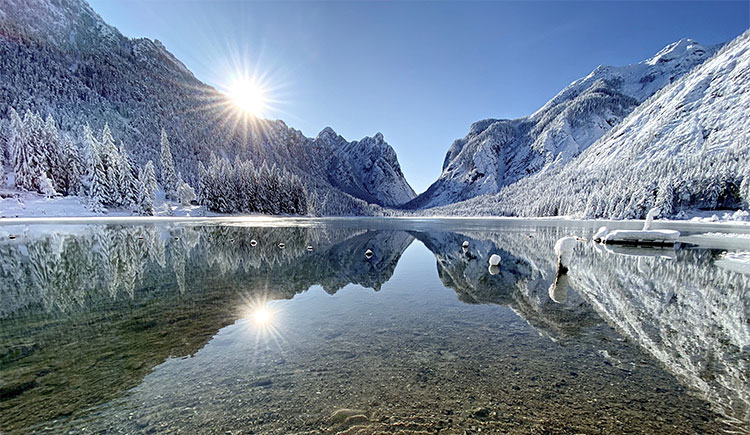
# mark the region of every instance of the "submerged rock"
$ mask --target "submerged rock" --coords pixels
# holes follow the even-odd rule
[[[369,418],[365,415],[365,411],[357,409],[342,408],[335,411],[331,414],[330,419],[331,422],[337,424],[343,423],[354,424],[368,422]]]

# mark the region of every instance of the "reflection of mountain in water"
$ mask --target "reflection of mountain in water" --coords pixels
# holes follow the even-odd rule
[[[474,233],[466,235],[430,232],[432,233],[413,233],[436,256],[438,273],[444,285],[455,290],[462,301],[468,303],[488,303],[505,305],[511,308],[538,331],[555,339],[575,337],[585,327],[602,323],[601,319],[575,291],[571,291],[567,301],[563,304],[554,303],[548,296],[549,285],[554,281],[555,265],[552,250],[537,252],[539,258],[532,260],[526,255],[520,255],[531,242],[527,232],[503,233],[502,238],[493,241],[490,233]],[[498,254],[501,258],[499,273],[495,275],[488,273],[488,259],[493,254]],[[463,241],[469,241],[469,249],[463,250],[461,246]]]
[[[291,298],[317,284],[332,294],[350,282],[378,290],[391,276],[403,252],[416,237],[436,256],[439,278],[465,302],[501,304],[510,307],[539,332],[567,344],[579,339],[600,350],[615,351],[602,319],[661,362],[684,383],[696,389],[730,420],[750,420],[750,394],[747,389],[750,334],[748,323],[750,277],[714,267],[715,254],[707,251],[681,250],[672,258],[617,255],[581,245],[577,248],[571,266],[569,296],[560,305],[549,298],[548,290],[555,277],[554,242],[568,232],[557,228],[456,233],[442,232],[367,231],[355,228],[264,228],[217,226],[192,227],[136,226],[71,227],[68,234],[29,233],[0,243],[0,415],[0,427],[11,430],[77,414],[121,395],[167,358],[195,354],[220,329],[240,318],[246,300],[261,297],[276,299]],[[502,259],[498,275],[489,274],[486,259],[497,253]],[[375,255],[369,260],[363,256],[368,247]],[[470,241],[467,252],[460,247],[464,240]],[[594,328],[598,337],[587,334]]]
[[[101,226],[71,229],[71,233],[50,235],[29,233],[0,246],[0,394],[0,427],[7,429],[21,428],[80,412],[110,400],[139,384],[150,370],[168,358],[192,355],[205,345],[218,330],[234,322],[242,314],[244,301],[255,298],[288,299],[318,283],[332,293],[351,282],[378,289],[390,278],[401,255],[413,239],[406,232],[368,232],[356,230],[297,228]],[[362,253],[370,246],[376,253],[368,262]]]
[[[586,246],[581,255],[577,255],[571,268],[571,284],[587,297],[598,312],[624,336],[636,343],[661,362],[681,380],[696,389],[725,416],[748,429],[750,418],[750,323],[750,280],[748,276],[718,268],[713,265],[717,255],[711,251],[679,250],[674,260],[657,257],[635,257],[601,252],[592,246]]]
[[[554,338],[572,338],[587,325],[596,325],[602,317],[620,333],[660,361],[684,383],[695,389],[733,424],[746,429],[750,416],[749,364],[750,334],[749,318],[750,308],[750,277],[715,267],[716,254],[710,251],[682,249],[676,252],[660,250],[606,252],[593,245],[577,246],[569,274],[571,286],[566,303],[557,304],[548,297],[548,290],[555,277],[556,260],[553,250],[556,240],[571,233],[557,228],[539,228],[528,231],[466,232],[464,236],[447,233],[415,234],[436,255],[439,274],[444,284],[454,289],[464,302],[495,303],[509,306],[539,331]],[[493,276],[487,272],[487,260],[494,252],[502,257],[501,274]],[[469,253],[464,254],[460,248],[463,240],[470,241]],[[599,348],[607,348],[606,343],[599,343]]]

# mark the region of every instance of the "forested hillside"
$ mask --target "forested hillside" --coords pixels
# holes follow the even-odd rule
[[[170,140],[175,169],[192,188],[198,188],[199,162],[208,166],[212,154],[230,160],[252,161],[257,169],[265,165],[302,181],[307,195],[315,194],[319,213],[328,214],[372,213],[374,209],[367,204],[396,205],[412,198],[415,194],[404,178],[394,152],[380,135],[357,142],[345,142],[346,147],[308,138],[282,121],[264,120],[239,112],[228,97],[201,82],[159,42],[143,38],[129,39],[105,23],[83,0],[10,0],[0,3],[0,142],[3,146],[2,162],[14,187],[9,141],[14,137],[11,108],[23,115],[28,111],[43,118],[52,116],[62,138],[84,154],[87,140],[86,125],[98,134],[107,127],[118,146],[124,150],[135,165],[144,166],[152,160],[158,183],[164,184],[161,164],[161,131],[165,131]],[[15,187],[42,192],[37,181],[35,186],[19,184]],[[332,176],[337,171],[350,174],[347,180]]]

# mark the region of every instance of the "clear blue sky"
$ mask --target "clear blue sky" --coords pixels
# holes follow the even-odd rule
[[[407,178],[417,192],[424,191],[439,175],[444,156],[452,140],[465,136],[471,123],[484,118],[512,118],[531,114],[570,82],[589,73],[599,64],[621,65],[645,60],[669,43],[687,36],[707,45],[731,40],[750,26],[750,2],[459,2],[292,2],[89,0],[95,11],[127,36],[159,39],[203,81],[220,88],[227,86],[233,70],[243,67],[265,75],[275,102],[267,117],[281,120],[313,137],[327,125],[351,141],[380,131],[395,149]]]

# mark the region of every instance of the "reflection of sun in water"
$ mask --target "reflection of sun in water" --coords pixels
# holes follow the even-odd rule
[[[229,90],[229,95],[236,106],[243,111],[256,117],[262,117],[264,112],[267,108],[267,103],[266,92],[263,87],[253,80],[243,79],[239,79],[234,82]]]
[[[270,290],[267,284],[259,284],[252,293],[241,295],[242,301],[239,306],[238,314],[240,318],[238,324],[242,335],[252,343],[250,357],[251,359],[260,358],[269,346],[274,347],[282,354],[286,351],[287,340],[283,335],[285,317],[281,304],[277,301],[271,300],[268,296]]]
[[[270,311],[266,307],[262,307],[257,309],[253,312],[252,317],[255,323],[262,326],[268,324],[271,320],[272,316]]]

